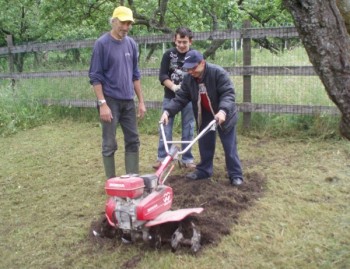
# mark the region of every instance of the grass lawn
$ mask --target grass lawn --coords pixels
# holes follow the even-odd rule
[[[197,256],[146,249],[143,244],[125,245],[117,240],[112,240],[107,244],[101,245],[91,240],[91,224],[101,216],[106,198],[104,191],[104,177],[100,154],[101,131],[98,123],[83,123],[71,121],[58,121],[0,139],[0,234],[0,268],[177,268],[231,269],[236,268],[348,268],[350,261],[350,147],[349,141],[335,140],[320,140],[284,138],[277,139],[239,135],[239,151],[245,173],[261,173],[266,179],[265,193],[253,206],[241,213],[236,223],[232,222],[231,233],[223,238],[218,245],[205,247]],[[158,137],[154,135],[141,135],[140,173],[149,173],[156,156]],[[117,162],[117,174],[124,174],[122,157]],[[215,160],[222,158],[222,148],[218,145]],[[216,161],[215,166],[216,174],[225,169]],[[198,152],[196,144],[193,152],[198,160]],[[123,156],[123,145],[120,146],[119,156]],[[182,170],[176,169],[173,174],[178,175]],[[132,266],[128,261],[134,260],[139,257]]]

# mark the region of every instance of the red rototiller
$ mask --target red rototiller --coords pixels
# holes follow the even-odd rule
[[[108,179],[105,184],[105,189],[106,193],[109,197],[106,203],[105,210],[105,214],[106,218],[105,225],[102,229],[108,229],[120,234],[123,242],[134,242],[139,239],[142,239],[158,249],[165,242],[170,242],[172,250],[175,251],[182,245],[190,246],[193,253],[197,253],[200,248],[201,235],[192,221],[185,221],[186,217],[194,213],[198,214],[203,211],[203,207],[171,210],[173,199],[173,189],[169,186],[165,185],[165,181],[173,169],[179,156],[186,152],[204,135],[208,132],[216,130],[216,122],[214,119],[210,124],[197,135],[193,141],[167,141],[165,136],[163,123],[159,123],[162,136],[167,154],[167,156],[162,162],[160,166],[154,174],[138,175],[134,174],[121,176]],[[172,230],[172,234],[171,238],[163,238],[160,227],[165,224],[171,224]],[[188,144],[184,150],[180,151],[177,144],[184,143]],[[103,233],[105,231],[98,232],[94,231],[95,236]],[[185,237],[190,234],[190,238]],[[171,144],[170,150],[168,144]],[[190,233],[184,231],[191,231]]]

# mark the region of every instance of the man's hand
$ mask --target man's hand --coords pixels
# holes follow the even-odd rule
[[[181,84],[178,85],[174,84],[173,85],[171,88],[172,91],[174,92],[178,91],[181,87]]]
[[[168,123],[169,117],[169,113],[166,111],[164,111],[161,117],[160,122],[164,124],[165,125],[169,124]]]
[[[215,120],[217,121],[218,125],[221,125],[224,121],[225,123],[226,117],[226,113],[222,110],[220,110],[215,116]]]
[[[142,102],[138,104],[138,112],[137,117],[141,118],[141,120],[144,116],[147,110],[146,109],[144,102]]]
[[[100,117],[101,120],[107,122],[111,122],[113,118],[112,113],[110,109],[107,104],[108,103],[104,103],[101,107],[100,105],[99,111]]]

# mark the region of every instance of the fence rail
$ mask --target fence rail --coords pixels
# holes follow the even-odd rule
[[[340,113],[337,107],[322,106],[302,105],[289,105],[267,104],[243,103],[237,103],[238,111],[244,113],[248,112],[269,113],[272,111],[275,113],[294,114],[308,114],[321,115],[325,114],[332,115],[339,115]],[[98,106],[96,100],[57,100],[45,99],[47,100],[42,100],[42,104],[50,106],[55,105],[59,106],[70,107],[90,108]],[[145,101],[146,108],[156,109],[160,109],[162,106],[162,102],[158,101]]]
[[[244,66],[242,67],[223,67],[231,76],[273,76],[277,75],[282,76],[316,76],[313,66],[284,66],[280,67],[272,66]],[[88,77],[88,71],[54,71],[52,72],[42,72],[20,73],[6,73],[0,74],[0,79],[28,79],[37,78],[60,77]],[[140,69],[142,76],[158,76],[159,70],[158,68],[149,68],[145,69]]]
[[[201,41],[205,40],[228,39],[238,39],[249,38],[249,39],[269,37],[278,37],[282,38],[299,37],[295,27],[286,27],[278,28],[260,28],[238,29],[222,31],[213,31],[196,33],[195,39]],[[8,41],[8,47],[0,47],[0,55],[5,55],[19,53],[54,51],[62,51],[70,49],[92,48],[94,44],[95,40],[85,40],[81,41],[64,41],[40,43],[30,43],[22,45],[14,46]],[[172,34],[164,34],[160,35],[132,36],[135,41],[139,44],[150,44],[165,43],[172,39]]]

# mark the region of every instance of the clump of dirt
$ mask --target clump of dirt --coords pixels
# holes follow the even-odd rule
[[[204,211],[200,214],[191,216],[187,219],[193,222],[201,233],[201,242],[202,248],[218,244],[223,236],[230,234],[232,228],[238,221],[240,213],[252,206],[257,199],[263,195],[265,184],[265,178],[258,173],[244,174],[245,178],[244,184],[238,187],[230,186],[228,178],[213,178],[209,180],[190,181],[180,176],[171,176],[167,179],[166,184],[172,187],[174,193],[173,210],[184,208],[203,207]],[[92,222],[90,235],[92,240],[100,244],[109,243],[112,237],[120,238],[117,231],[113,229],[112,234],[108,234],[106,228],[107,222],[102,214],[101,218],[97,221]],[[171,224],[166,224],[158,227],[163,238],[170,238],[176,228]],[[96,237],[92,231],[102,231],[106,232],[106,236],[100,237]],[[130,266],[125,267],[130,269]],[[118,247],[118,245],[113,246]]]
[[[229,180],[225,178],[208,180],[194,181],[187,181],[183,178],[170,178],[169,185],[174,189],[174,196],[173,209],[193,207],[203,207],[204,211],[200,214],[195,216],[196,223],[201,233],[201,242],[202,246],[219,243],[222,236],[230,234],[231,229],[238,219],[240,213],[244,210],[248,209],[263,194],[265,178],[257,173],[255,173],[245,175],[245,181],[243,185],[239,187],[234,187],[229,184]]]

